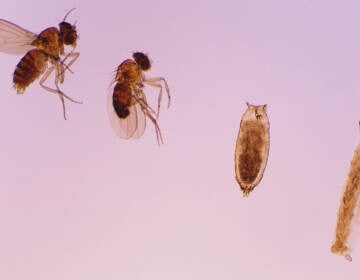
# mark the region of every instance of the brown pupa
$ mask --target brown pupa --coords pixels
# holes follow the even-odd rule
[[[266,111],[266,105],[261,105],[257,106],[246,103],[248,107],[242,117],[236,145],[235,156],[235,167],[236,179],[239,184],[244,196],[248,196],[251,191],[258,185],[262,178],[267,162],[269,150],[269,120]]]
[[[335,240],[331,248],[332,252],[343,256],[349,261],[353,260],[352,259],[350,254],[352,250],[352,245],[354,237],[354,232],[356,227],[359,223],[360,207],[360,143],[359,143],[354,153],[353,159],[352,159],[349,173],[338,213],[337,224],[335,234]],[[360,129],[360,122],[359,127]]]

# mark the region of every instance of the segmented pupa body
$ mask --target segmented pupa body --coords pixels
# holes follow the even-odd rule
[[[267,162],[269,150],[269,120],[266,111],[266,105],[261,105],[257,106],[246,103],[248,107],[242,117],[236,145],[235,156],[235,167],[236,179],[239,184],[244,196],[248,196],[251,191],[257,186],[262,179]]]
[[[344,256],[347,260],[351,261],[352,244],[354,231],[356,227],[359,222],[360,208],[360,141],[354,153],[351,163],[350,169],[344,191],[339,210],[335,235],[335,240],[331,248],[331,252]],[[360,122],[359,127],[360,129]]]

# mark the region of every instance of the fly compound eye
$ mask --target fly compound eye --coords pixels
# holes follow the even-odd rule
[[[148,57],[148,56],[141,52],[136,52],[132,54],[135,61],[140,67],[143,71],[146,71],[150,69],[151,65],[150,61]]]
[[[76,31],[75,26],[71,25],[70,23],[62,21],[59,25],[60,29],[60,33],[64,44],[67,45],[75,45],[78,36]]]

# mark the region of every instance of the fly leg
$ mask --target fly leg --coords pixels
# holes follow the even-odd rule
[[[170,101],[171,99],[169,87],[164,77],[156,77],[156,78],[152,78],[144,80],[144,83],[149,85],[155,87],[159,88],[160,90],[158,97],[158,102],[157,115],[157,119],[159,117],[160,105],[162,98],[162,86],[160,82],[162,81],[164,83],[166,92],[168,97],[168,109],[170,106]]]
[[[151,120],[154,125],[156,133],[157,141],[158,145],[165,143],[163,141],[163,140],[160,128],[158,124],[156,119],[153,116],[148,110],[146,107],[141,106],[142,110],[147,117]]]
[[[56,63],[55,66],[56,75],[55,80],[55,84],[57,92],[61,97],[63,101],[63,97],[64,97],[74,103],[81,104],[83,103],[81,101],[77,101],[68,96],[60,90],[59,85],[59,71],[61,71],[62,67],[61,68],[62,64],[60,63]],[[71,61],[72,63],[75,61]],[[54,66],[50,67],[53,68]],[[45,81],[47,78],[46,76],[46,78]],[[61,83],[61,80],[60,81]]]
[[[163,140],[160,128],[158,124],[157,119],[152,115],[156,113],[149,107],[146,101],[142,98],[136,97],[138,96],[133,96],[140,106],[144,114],[151,120],[154,125],[155,128],[157,141],[158,145],[165,143],[163,141]]]
[[[79,52],[71,52],[66,54],[64,59],[60,61],[59,65],[60,64],[61,65],[57,76],[60,78],[58,78],[61,84],[62,82],[63,84],[65,76],[65,72],[67,69],[70,73],[74,73],[70,68],[73,63],[77,60],[80,54]],[[69,63],[65,63],[68,58],[70,58],[71,59]]]
[[[58,95],[61,100],[63,109],[63,114],[65,121],[66,119],[66,112],[64,98],[65,98],[75,103],[81,104],[83,103],[75,100],[74,100],[62,92],[59,88],[58,84],[59,80],[58,81],[58,77],[56,74],[55,83],[56,89],[48,87],[49,86],[44,85],[50,74],[55,70],[55,66],[51,66],[51,67],[47,69],[47,70],[43,75],[40,81],[40,83],[41,87],[50,92]]]
[[[66,64],[68,69],[76,60],[77,60],[80,55],[80,53],[78,52],[69,52],[71,53],[67,53],[65,57],[65,58],[60,62],[65,63],[65,61],[69,58],[71,58],[71,61],[67,64]],[[68,70],[71,72],[73,72],[70,69]]]
[[[148,104],[145,96],[141,88],[142,87],[137,87],[132,89],[133,94],[132,95],[135,99],[142,107],[146,107],[150,113],[158,116],[158,113]]]

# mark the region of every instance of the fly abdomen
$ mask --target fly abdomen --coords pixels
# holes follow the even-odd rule
[[[13,80],[14,86],[18,94],[22,94],[26,88],[28,86],[40,76],[46,70],[48,57],[44,51],[37,49],[29,50],[17,65],[13,75]]]
[[[242,140],[243,148],[239,155],[240,158],[239,163],[239,168],[240,174],[243,179],[245,183],[252,183],[256,178],[260,170],[261,164],[261,156],[262,150],[264,143],[264,139],[259,135],[263,130],[262,126],[256,127],[247,126],[246,123],[243,123],[244,132],[242,136]]]
[[[130,85],[127,83],[117,83],[114,88],[113,95],[113,103],[114,109],[119,118],[126,118],[129,114],[129,109],[128,109],[131,104],[131,100],[132,98]]]

